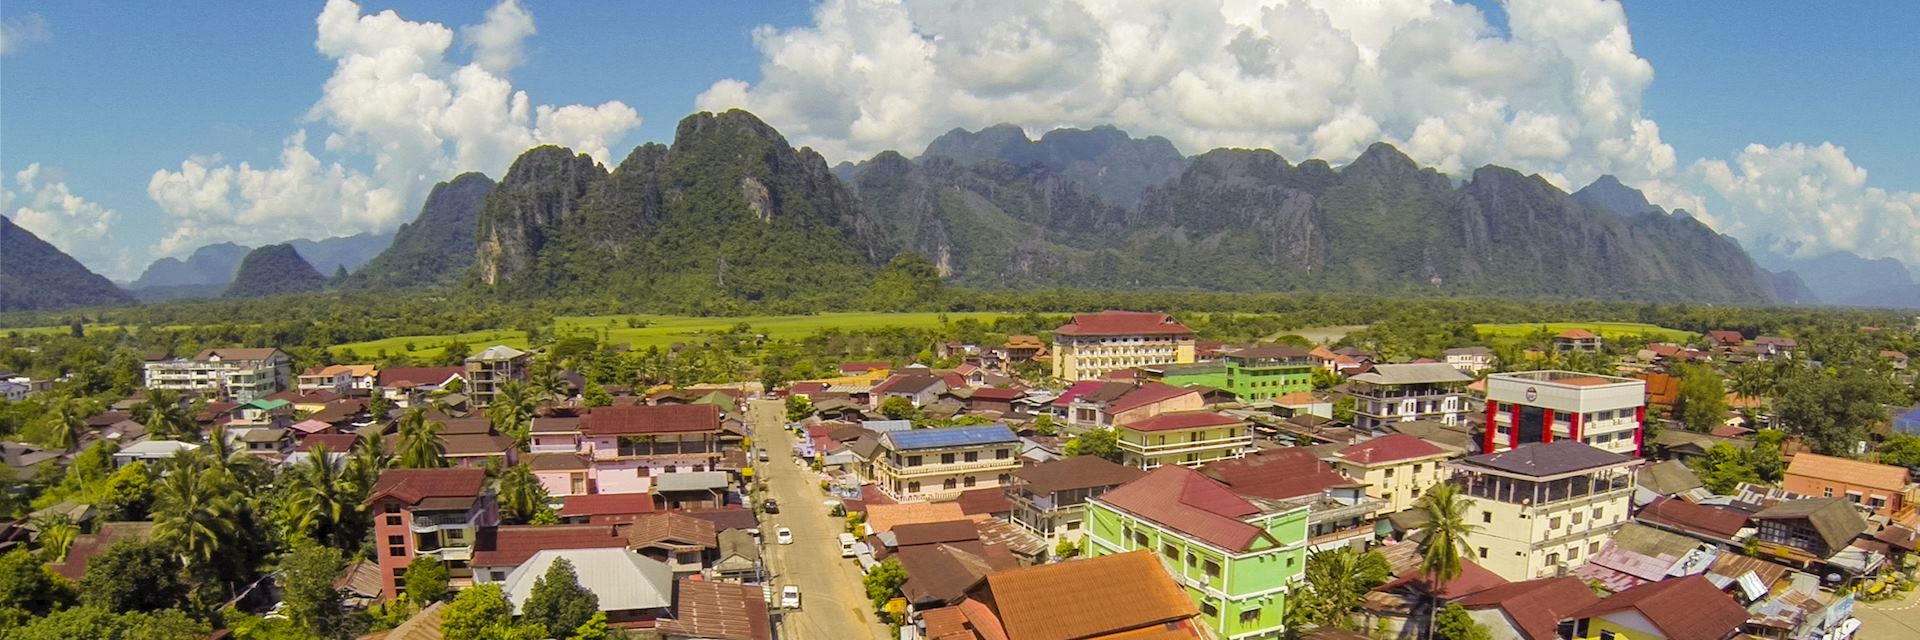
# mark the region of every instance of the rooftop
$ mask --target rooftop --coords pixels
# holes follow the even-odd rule
[[[482,493],[486,478],[484,469],[388,469],[381,472],[367,499],[371,503],[385,497],[392,497],[411,505],[417,505],[428,498],[474,498]]]
[[[1336,455],[1343,459],[1364,465],[1380,464],[1448,455],[1448,451],[1417,437],[1402,433],[1395,433],[1373,438],[1364,442],[1341,449]]]
[[[715,640],[771,640],[773,634],[762,587],[713,581],[684,580],[677,583],[678,593],[672,618],[658,621],[656,630],[669,636],[701,638]]]
[[[959,504],[952,502],[930,503],[914,503],[888,504],[867,504],[867,526],[875,533],[889,532],[899,525],[966,519],[966,515]]]
[[[482,528],[476,532],[471,565],[477,567],[517,567],[541,550],[592,548],[625,548],[626,538],[618,534],[612,525],[588,525],[506,525]]]
[[[1126,383],[1107,383],[1132,387],[1122,390],[1120,394],[1107,402],[1106,412],[1111,413],[1119,413],[1190,394],[1198,394],[1198,390],[1182,387],[1177,387],[1157,382],[1148,382],[1136,386]]]
[[[1192,330],[1176,321],[1166,313],[1152,312],[1116,311],[1110,310],[1097,313],[1076,314],[1068,323],[1056,329],[1055,334],[1075,336],[1169,335],[1192,335]]]
[[[1025,482],[1028,490],[1041,495],[1067,490],[1117,486],[1139,478],[1146,474],[1142,470],[1112,462],[1097,456],[1074,456],[1031,465],[1014,472],[1015,477]]]
[[[1407,364],[1376,364],[1371,371],[1353,376],[1352,380],[1360,382],[1383,385],[1457,383],[1473,382],[1473,378],[1453,366],[1442,363],[1411,363]]]
[[[881,438],[888,448],[898,451],[907,450],[1018,443],[1019,439],[1009,428],[1001,424],[912,430],[882,433]]]
[[[1551,443],[1527,444],[1505,452],[1468,457],[1461,461],[1464,465],[1535,478],[1543,478],[1614,466],[1635,464],[1636,460],[1628,456],[1599,449],[1577,441],[1559,440]]]
[[[557,560],[564,559],[573,565],[579,585],[597,595],[599,609],[605,611],[626,611],[670,608],[673,604],[674,582],[672,570],[664,563],[644,556],[635,551],[623,548],[591,548],[587,549],[559,549],[539,551],[508,574],[501,587],[518,615],[532,594],[534,586]]]
[[[1903,467],[1868,462],[1802,452],[1794,455],[1786,474],[1866,486],[1898,493],[1908,484],[1909,472]]]
[[[1646,505],[1636,514],[1636,518],[1646,522],[1684,531],[1700,533],[1723,539],[1732,539],[1746,526],[1747,516],[1739,512],[1691,503],[1687,501],[1661,497]]]
[[[1782,501],[1753,515],[1753,520],[1780,520],[1807,519],[1831,551],[1837,551],[1847,547],[1852,540],[1867,529],[1868,523],[1849,501],[1839,498],[1811,498]]]
[[[1158,467],[1139,479],[1111,490],[1096,500],[1167,528],[1182,532],[1213,545],[1235,552],[1247,549],[1252,542],[1268,534],[1261,528],[1242,519],[1262,513],[1259,506],[1236,494],[1225,485],[1196,471],[1177,465]]]
[[[1747,621],[1750,613],[1704,577],[1696,575],[1645,584],[1620,592],[1589,606],[1566,615],[1573,619],[1591,618],[1632,609],[1658,628],[1668,640],[1721,640],[1728,637]]]
[[[1517,625],[1527,640],[1558,640],[1558,623],[1568,613],[1596,604],[1601,601],[1581,579],[1572,577],[1556,577],[1495,586],[1466,596],[1457,601],[1461,606],[1472,609],[1494,606],[1501,608]]]
[[[494,345],[468,357],[465,361],[472,362],[480,362],[510,360],[528,355],[526,352],[502,345]]]
[[[1211,411],[1199,410],[1161,413],[1153,416],[1123,424],[1121,428],[1134,431],[1148,432],[1173,431],[1227,426],[1242,424],[1241,420],[1228,415]]]
[[[720,430],[721,412],[717,406],[706,404],[687,404],[683,405],[653,405],[597,407],[590,410],[580,423],[582,432],[590,436],[635,435],[661,433],[709,432]]]
[[[1182,588],[1176,585],[1150,552],[1133,552],[1002,571],[986,576],[987,587],[1008,637],[1023,640],[1071,640],[1102,637],[1134,629],[1143,629],[1184,622],[1199,613]]]
[[[714,522],[676,512],[646,514],[637,518],[631,526],[627,528],[626,535],[628,545],[637,548],[659,545],[677,546],[688,545],[706,548],[717,548],[717,531]]]
[[[1318,496],[1330,488],[1342,486],[1358,486],[1356,482],[1340,474],[1306,448],[1285,447],[1259,451],[1238,459],[1212,462],[1200,468],[1202,474],[1228,485],[1233,491],[1242,495],[1275,500],[1291,500]]]
[[[1539,383],[1578,387],[1585,387],[1614,384],[1646,384],[1640,379],[1561,370],[1542,370],[1519,372],[1497,373],[1488,375],[1488,380],[1509,380],[1524,383]]]

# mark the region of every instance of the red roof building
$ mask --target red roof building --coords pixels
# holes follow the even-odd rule
[[[1615,594],[1599,602],[1566,615],[1563,619],[1575,621],[1577,635],[1587,637],[1583,632],[1599,620],[1626,620],[1636,623],[1651,623],[1667,640],[1723,640],[1737,636],[1750,614],[1703,575],[1695,575],[1645,584]]]
[[[1160,414],[1120,425],[1127,430],[1146,432],[1157,432],[1206,428],[1239,424],[1243,421],[1228,415],[1211,411],[1180,411]]]
[[[1319,496],[1331,488],[1360,486],[1360,484],[1340,474],[1306,448],[1290,447],[1262,450],[1239,459],[1214,462],[1198,469],[1202,474],[1226,484],[1236,493],[1246,496],[1277,500],[1289,500]]]
[[[1735,511],[1696,504],[1682,500],[1660,497],[1648,504],[1635,514],[1635,519],[1654,527],[1717,541],[1731,542],[1736,539],[1740,530],[1746,527],[1748,518],[1745,514]]]
[[[1455,602],[1470,610],[1490,608],[1500,609],[1517,635],[1527,640],[1559,640],[1558,628],[1562,617],[1600,602],[1600,598],[1578,577],[1556,577],[1494,586],[1463,597]]]
[[[669,433],[690,433],[709,432],[716,433],[720,430],[721,414],[719,407],[707,404],[687,404],[683,405],[655,405],[598,407],[589,411],[580,421],[581,432],[590,437],[599,437]]]
[[[489,528],[498,521],[497,508],[485,489],[486,473],[481,468],[452,469],[389,469],[381,472],[366,501],[375,517],[373,539],[380,543],[376,548],[385,598],[397,598],[403,587],[403,572],[416,556],[427,554],[445,558],[442,550],[469,546],[477,531]],[[470,570],[463,566],[450,566],[450,575],[457,578],[471,577]],[[430,523],[431,536],[415,534],[412,529],[415,522]]]
[[[542,550],[605,548],[625,547],[628,539],[616,527],[596,524],[568,524],[564,525],[506,525],[488,528],[480,532],[474,544],[470,564],[475,572],[488,571],[494,580],[504,580],[507,574]]]
[[[1137,480],[1109,491],[1095,502],[1235,553],[1246,551],[1256,539],[1271,536],[1262,528],[1245,520],[1262,513],[1260,507],[1236,494],[1225,485],[1188,468],[1172,465],[1158,468]]]
[[[620,493],[616,494],[595,494],[567,496],[563,500],[563,505],[558,515],[564,523],[610,524],[629,523],[641,515],[652,513],[656,510],[652,496],[645,493]]]
[[[1395,433],[1378,437],[1341,449],[1336,455],[1345,460],[1364,465],[1382,464],[1429,457],[1448,455],[1448,451],[1422,439],[1408,434]]]

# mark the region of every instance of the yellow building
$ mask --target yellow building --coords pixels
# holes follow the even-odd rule
[[[1598,552],[1627,521],[1634,485],[1634,474],[1641,461],[1569,439],[1550,443],[1530,445],[1499,453],[1478,455],[1447,464],[1459,474],[1454,481],[1462,485],[1462,498],[1472,501],[1465,510],[1467,521],[1480,527],[1467,537],[1472,560],[1509,581],[1521,581],[1564,574]]]
[[[1099,379],[1114,371],[1137,367],[1172,364],[1189,364],[1195,361],[1194,332],[1166,314],[1153,312],[1105,311],[1100,313],[1078,314],[1068,323],[1055,330],[1052,366],[1052,377],[1064,380],[1086,380]]]
[[[1750,613],[1701,574],[1643,584],[1614,594],[1567,616],[1575,640],[1719,640],[1740,637]]]
[[[1253,443],[1248,424],[1231,416],[1209,411],[1181,411],[1161,414],[1117,426],[1117,443],[1122,455],[1122,464],[1147,470],[1173,464],[1197,467],[1213,461],[1242,458]]]
[[[1455,453],[1409,434],[1396,433],[1378,437],[1342,449],[1326,460],[1349,478],[1365,483],[1367,496],[1385,502],[1382,513],[1393,513],[1412,507],[1415,501],[1429,487],[1443,480],[1446,476],[1443,463]]]
[[[1021,468],[1020,438],[1003,424],[887,432],[880,436],[880,446],[874,461],[875,483],[881,491],[897,501],[907,501],[954,497],[967,490],[1003,487],[1011,483],[1013,472]]]

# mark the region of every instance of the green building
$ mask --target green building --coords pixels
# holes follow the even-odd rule
[[[1162,365],[1143,368],[1151,376],[1166,384],[1178,387],[1197,385],[1223,390],[1228,388],[1228,377],[1226,364],[1220,360],[1190,364],[1176,364]]]
[[[1311,374],[1314,364],[1308,351],[1286,345],[1268,344],[1231,352],[1225,356],[1225,388],[1235,394],[1239,401],[1248,402],[1271,400],[1292,393],[1312,391]]]
[[[1169,464],[1086,503],[1090,555],[1095,557],[1145,549],[1159,556],[1162,565],[1200,608],[1204,622],[1220,639],[1281,638],[1289,593],[1303,580],[1308,547],[1308,508],[1306,502],[1252,501],[1237,494],[1219,482],[1185,467]]]

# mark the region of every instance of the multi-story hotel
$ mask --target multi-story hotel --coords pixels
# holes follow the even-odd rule
[[[1311,374],[1316,365],[1309,351],[1285,345],[1271,344],[1258,346],[1227,353],[1224,358],[1225,362],[1226,388],[1242,402],[1251,402],[1269,400],[1292,393],[1312,391]]]
[[[467,358],[464,363],[468,394],[476,406],[488,406],[501,385],[511,381],[526,381],[531,356],[525,352],[497,344]]]
[[[1466,404],[1463,394],[1466,385],[1473,379],[1452,366],[1442,363],[1376,364],[1372,370],[1352,377],[1349,386],[1351,395],[1356,399],[1354,425],[1364,430],[1384,430],[1387,423],[1428,420],[1447,425],[1459,424],[1464,418]]]
[[[1045,541],[1049,550],[1063,540],[1077,544],[1084,533],[1085,505],[1087,501],[1144,475],[1140,469],[1117,464],[1096,456],[1074,456],[1027,466],[1014,473],[1012,483],[1006,491],[1013,508],[1009,518],[1011,522]]]
[[[1154,365],[1193,363],[1195,359],[1195,347],[1193,331],[1166,314],[1154,312],[1106,311],[1100,313],[1078,314],[1068,323],[1055,330],[1052,365],[1052,377],[1064,380],[1093,380],[1117,370]]]
[[[1115,426],[1118,446],[1124,465],[1148,470],[1167,465],[1197,467],[1214,461],[1241,458],[1253,445],[1248,422],[1220,413],[1202,410],[1165,413]]]
[[[1506,451],[1523,444],[1573,439],[1611,452],[1637,456],[1642,449],[1642,428],[1645,418],[1646,382],[1638,379],[1568,371],[1549,370],[1493,374],[1487,377],[1486,428],[1483,432],[1482,452]]]
[[[389,469],[382,472],[367,499],[374,517],[375,551],[386,598],[392,600],[404,590],[406,568],[418,556],[434,556],[446,563],[451,584],[457,588],[470,584],[472,577],[470,562],[478,531],[498,525],[498,509],[494,497],[486,487],[486,471],[479,469]]]
[[[1628,519],[1635,473],[1640,460],[1566,439],[1550,443],[1525,445],[1505,452],[1473,456],[1449,463],[1463,489],[1462,498],[1472,501],[1466,511],[1466,520],[1480,528],[1467,537],[1472,560],[1511,582],[1561,575],[1597,552]]]
[[[1020,438],[1004,425],[989,425],[896,431],[880,434],[880,447],[873,463],[876,485],[891,498],[902,501],[954,496],[966,490],[1003,487],[1011,482],[1011,474],[1021,467]]]
[[[208,349],[189,359],[173,359],[145,363],[143,384],[150,389],[164,389],[221,396],[233,402],[242,403],[262,398],[285,389],[291,377],[290,360],[287,355],[274,348],[234,348],[230,349]]]
[[[585,493],[645,493],[652,490],[654,479],[669,473],[712,471],[720,461],[721,412],[717,406],[706,404],[613,406],[594,408],[578,420],[579,438],[575,440],[555,431],[565,428],[565,422],[538,422],[543,432],[531,448],[537,454],[563,453],[568,442],[578,442],[578,453],[585,458]],[[545,482],[555,478],[568,484],[572,496],[577,470],[551,465],[553,470],[536,469]]]

